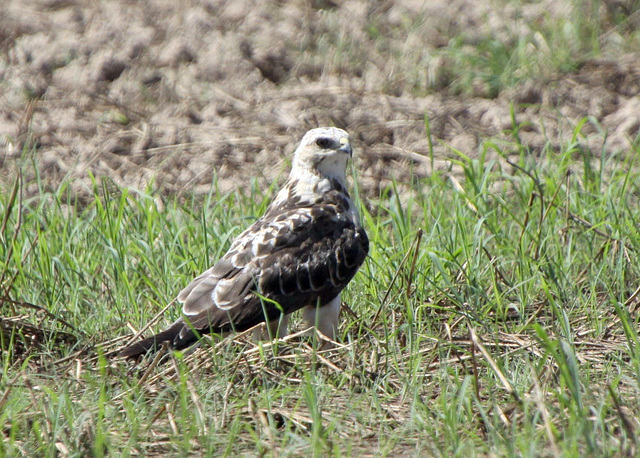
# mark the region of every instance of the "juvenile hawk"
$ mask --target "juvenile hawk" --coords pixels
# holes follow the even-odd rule
[[[266,320],[272,332],[277,331],[281,338],[287,333],[288,314],[304,307],[303,320],[331,338],[335,338],[340,306],[340,293],[353,277],[366,258],[369,246],[368,238],[360,222],[358,213],[347,191],[346,168],[352,150],[347,132],[338,128],[317,128],[306,133],[294,154],[290,176],[263,216],[237,237],[225,255],[209,269],[201,274],[179,293],[177,298],[182,304],[183,316],[159,334],[130,345],[120,352],[120,356],[133,357],[157,348],[163,341],[170,341],[174,349],[184,349],[198,340],[198,334],[221,333],[246,330]]]

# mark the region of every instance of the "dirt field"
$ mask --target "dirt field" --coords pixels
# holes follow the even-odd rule
[[[215,173],[222,191],[249,185],[245,177],[258,177],[262,186],[282,175],[296,142],[309,127],[334,124],[350,131],[356,142],[359,172],[365,193],[373,197],[393,178],[403,181],[410,174],[430,174],[429,145],[423,117],[430,119],[436,168],[450,168],[451,146],[472,157],[486,138],[514,140],[510,133],[512,103],[523,142],[536,154],[546,145],[571,141],[574,128],[585,115],[593,118],[583,127],[580,142],[598,153],[624,152],[638,137],[640,125],[640,56],[629,52],[589,61],[569,75],[547,75],[547,83],[529,83],[494,94],[479,82],[470,95],[449,90],[445,59],[437,58],[437,51],[463,32],[472,44],[475,35],[491,34],[511,40],[517,30],[527,31],[527,24],[550,15],[568,14],[568,2],[550,1],[505,8],[498,3],[463,0],[427,2],[415,1],[275,1],[271,2],[195,0],[172,2],[157,0],[4,0],[0,5],[0,182],[12,182],[24,151],[36,151],[41,176],[53,187],[65,177],[73,178],[72,190],[80,196],[90,189],[89,172],[127,187],[144,188],[152,179],[163,193],[208,191]],[[33,182],[24,189],[35,192]]]

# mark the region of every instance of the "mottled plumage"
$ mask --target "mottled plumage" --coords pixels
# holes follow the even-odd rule
[[[290,176],[263,216],[236,238],[228,251],[215,265],[200,275],[179,293],[177,298],[183,305],[183,316],[161,333],[133,344],[121,351],[120,355],[130,357],[142,354],[165,341],[170,341],[175,349],[185,348],[198,340],[198,334],[246,330],[266,320],[274,332],[278,326],[280,338],[285,334],[289,314],[305,306],[303,317],[310,325],[316,324],[320,331],[334,339],[340,303],[340,293],[353,277],[366,258],[368,250],[368,238],[360,223],[357,211],[347,191],[346,166],[352,152],[347,132],[337,128],[319,128],[308,131],[295,152]]]

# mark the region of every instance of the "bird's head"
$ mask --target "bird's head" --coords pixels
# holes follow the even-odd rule
[[[294,154],[292,169],[292,173],[308,172],[332,179],[337,179],[344,183],[347,163],[352,154],[352,149],[348,133],[341,129],[333,127],[322,127],[308,131],[302,139]]]

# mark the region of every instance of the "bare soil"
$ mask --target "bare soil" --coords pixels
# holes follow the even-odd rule
[[[314,1],[184,0],[173,2],[161,0],[3,0],[0,4],[0,190],[12,183],[25,154],[36,154],[40,177],[53,189],[65,178],[72,180],[71,190],[79,196],[91,191],[90,171],[97,178],[108,177],[124,187],[144,188],[151,183],[163,193],[207,192],[215,175],[222,191],[248,186],[248,177],[258,177],[261,185],[284,178],[295,143],[310,126],[335,125],[346,129],[354,136],[359,174],[364,194],[374,197],[390,180],[431,173],[430,146],[425,128],[425,114],[430,122],[435,167],[456,171],[448,159],[456,156],[452,148],[474,157],[486,138],[513,140],[511,106],[521,127],[520,139],[535,155],[547,145],[558,148],[573,138],[575,126],[586,116],[591,117],[577,140],[597,154],[626,153],[640,131],[640,59],[638,54],[615,55],[586,62],[575,74],[550,76],[545,83],[527,83],[490,99],[481,87],[472,95],[452,95],[444,84],[438,87],[439,63],[428,56],[462,30],[508,34],[511,29],[549,14],[566,14],[561,1],[538,2],[516,12],[491,3],[460,0],[425,2]],[[32,171],[26,171],[25,192],[36,192]]]

